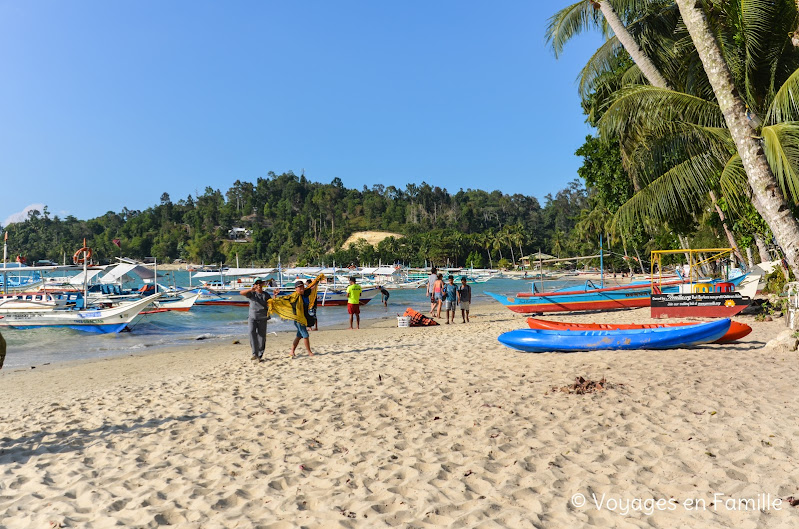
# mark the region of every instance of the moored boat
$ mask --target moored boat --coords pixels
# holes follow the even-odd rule
[[[47,327],[64,327],[94,333],[117,333],[121,331],[148,306],[162,296],[161,292],[138,300],[122,303],[115,307],[104,309],[61,310],[41,311],[31,311],[0,315],[0,327],[7,327],[17,329],[23,329]]]

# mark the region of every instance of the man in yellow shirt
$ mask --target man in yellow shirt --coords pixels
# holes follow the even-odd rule
[[[356,278],[352,275],[349,279],[349,285],[346,290],[348,297],[347,310],[348,308],[350,329],[353,329],[353,315],[356,319],[356,328],[359,329],[360,323],[360,298],[362,290],[362,287],[356,283]]]

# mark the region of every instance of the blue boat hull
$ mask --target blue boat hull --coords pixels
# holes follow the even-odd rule
[[[683,327],[669,327],[649,329],[577,331],[571,330],[549,330],[521,329],[504,333],[497,338],[502,344],[513,349],[528,352],[570,352],[604,350],[657,349],[688,347],[717,340],[726,334],[730,327],[731,322],[728,318],[707,323]]]

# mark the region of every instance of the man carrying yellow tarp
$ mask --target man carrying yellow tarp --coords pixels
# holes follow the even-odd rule
[[[307,286],[301,281],[295,282],[295,293],[281,296],[276,296],[268,301],[269,311],[281,318],[294,321],[297,333],[292,345],[290,356],[294,358],[296,348],[300,340],[303,340],[309,356],[313,356],[310,346],[309,335],[307,327],[314,324],[308,310],[316,305],[318,283],[326,278],[321,273]]]

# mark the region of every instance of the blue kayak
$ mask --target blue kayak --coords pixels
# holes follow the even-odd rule
[[[712,342],[719,339],[727,333],[731,324],[731,319],[722,319],[717,321],[681,327],[668,327],[644,329],[616,330],[552,330],[520,329],[504,333],[497,339],[504,345],[513,349],[528,352],[569,352],[603,350],[658,349],[664,349],[685,347]]]

